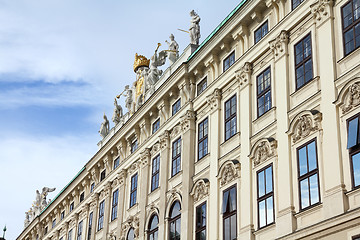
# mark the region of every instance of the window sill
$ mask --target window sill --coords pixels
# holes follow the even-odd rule
[[[266,232],[274,229],[276,226],[275,222],[274,222],[272,223],[271,223],[263,227],[259,228],[257,229],[259,230],[254,231],[255,236],[256,235],[263,234],[261,233]]]
[[[360,185],[356,187],[351,190],[346,192],[345,194],[348,196],[356,195],[356,194],[360,193]]]
[[[299,91],[300,93],[302,89],[304,89],[308,88],[311,84],[312,83],[316,81],[316,82],[318,81],[320,77],[318,76],[316,76],[314,77],[303,85],[301,87],[297,88],[296,89],[293,93],[290,94],[290,97],[294,97]]]
[[[322,202],[318,202],[320,203],[317,203],[313,205],[300,210],[299,212],[295,214],[295,216],[296,218],[301,217],[305,215],[311,214],[312,212],[317,211],[321,209],[323,207]]]
[[[202,161],[207,158],[210,154],[211,153],[208,153],[206,154],[201,158],[197,160],[195,164]]]
[[[171,180],[182,174],[182,170],[179,171],[179,172],[174,175],[171,176],[169,180]]]
[[[129,207],[127,211],[130,211],[138,206],[138,203],[135,203],[133,206]]]
[[[267,111],[260,116],[258,116],[255,120],[251,121],[254,123],[252,124],[256,124],[258,121],[262,121],[260,120],[266,118],[263,116],[266,116],[270,114],[270,113],[275,111],[276,107],[274,106],[272,107]]]
[[[358,55],[360,51],[360,47],[358,47],[351,52],[346,55],[342,56],[344,57],[337,61],[338,64],[343,63],[341,62],[345,61],[345,59],[352,55],[354,55],[358,56]]]
[[[154,194],[160,190],[160,186],[158,186],[158,187],[149,193],[148,196],[149,196],[153,194]]]
[[[240,132],[236,132],[236,133],[222,143],[219,145],[221,146],[227,143],[228,141],[229,143],[232,139],[236,138],[234,137],[240,135]]]

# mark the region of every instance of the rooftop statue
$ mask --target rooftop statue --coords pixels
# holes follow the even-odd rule
[[[199,43],[199,40],[201,36],[200,33],[200,24],[199,24],[201,19],[197,13],[193,10],[190,13],[191,20],[190,21],[191,24],[190,25],[189,31],[190,37],[190,43],[196,45],[200,44]]]
[[[120,122],[123,116],[123,111],[121,106],[119,105],[118,104],[116,98],[114,100],[114,106],[115,106],[113,115],[112,120],[115,124],[116,125]]]
[[[105,112],[103,117],[104,119],[103,123],[101,123],[101,124],[99,132],[102,137],[103,138],[108,135],[109,131],[109,122],[105,114]]]
[[[170,42],[166,41],[168,40],[164,41],[168,44],[168,56],[170,65],[171,65],[178,59],[179,55],[179,46],[177,42],[176,43],[175,38],[173,34],[171,34],[169,38],[170,38]]]

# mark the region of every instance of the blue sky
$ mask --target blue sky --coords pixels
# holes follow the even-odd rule
[[[166,48],[165,40],[173,33],[182,50],[189,44],[189,35],[176,29],[189,29],[189,13],[193,8],[201,17],[201,41],[207,37],[211,32],[240,1],[201,0],[162,1],[78,0],[0,0],[0,172],[0,230],[6,223],[8,230],[5,237],[9,240],[15,239],[23,229],[24,214],[30,207],[35,197],[35,190],[45,186],[58,188],[48,196],[52,199],[97,151],[97,143],[100,139],[98,132],[104,111],[111,120],[113,108],[113,98],[123,90],[124,86],[133,82],[135,78],[132,68],[135,53],[142,54],[150,58],[159,41]]]

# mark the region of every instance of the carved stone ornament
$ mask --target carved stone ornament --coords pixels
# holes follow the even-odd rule
[[[119,184],[122,185],[126,182],[125,181],[127,175],[127,171],[123,169],[124,170],[122,170],[118,173],[117,178],[119,180]]]
[[[100,195],[100,199],[106,198],[110,195],[111,189],[111,182],[108,182],[105,186],[103,190],[104,191],[101,191]]]
[[[180,123],[182,132],[185,132],[189,130],[191,126],[194,122],[196,118],[196,112],[191,110],[187,110],[185,114],[181,117]]]
[[[114,231],[110,232],[107,234],[107,236],[106,240],[116,240],[116,232]]]
[[[97,173],[96,169],[94,168],[92,168],[91,171],[91,176],[92,180],[96,183],[98,182]]]
[[[60,236],[62,236],[66,234],[66,230],[67,231],[65,226],[61,228],[60,231]]]
[[[210,112],[214,111],[215,110],[219,109],[220,105],[220,102],[222,97],[222,93],[221,89],[216,88],[212,94],[208,96],[207,97],[207,102]]]
[[[99,197],[99,195],[100,194],[96,193],[91,197],[90,205],[90,209],[93,210],[96,208]]]
[[[129,230],[129,229],[133,228],[134,230],[135,239],[138,239],[139,235],[139,219],[138,217],[130,216],[122,225],[121,230],[121,234],[120,239],[122,240],[126,240],[127,238],[127,234]]]
[[[173,139],[179,135],[180,133],[181,135],[181,125],[178,125],[174,127],[171,132],[170,137],[172,139]]]
[[[151,158],[150,150],[149,148],[145,148],[140,154],[140,158],[141,164],[142,167],[147,166],[149,164],[150,156]]]
[[[241,165],[238,160],[230,160],[223,163],[223,164],[220,168],[218,176],[220,180],[220,185],[223,186],[227,184],[240,177],[240,173]]]
[[[163,134],[161,136],[160,134],[159,140],[160,146],[162,150],[166,148],[167,146],[168,148],[170,138],[170,134],[169,131],[165,130]]]
[[[175,200],[175,199],[180,201],[180,203],[182,198],[181,193],[181,189],[179,188],[174,188],[170,190],[167,193],[167,200],[168,204],[170,202],[174,202]]]
[[[205,179],[200,179],[197,181],[195,183],[192,189],[190,194],[193,196],[195,202],[199,201],[209,195],[210,183],[208,179],[204,178]]]
[[[245,63],[241,68],[236,71],[236,78],[240,86],[240,87],[244,87],[251,82],[250,81],[252,70],[252,64],[249,62],[245,62]]]
[[[287,133],[291,135],[292,135],[293,144],[294,143],[295,143],[299,140],[304,138],[310,135],[311,132],[317,131],[321,129],[321,125],[322,115],[319,111],[315,110],[307,110],[301,112],[297,115],[293,119],[290,124],[290,127]]]
[[[282,30],[278,36],[276,38],[269,42],[270,48],[275,56],[275,58],[279,58],[280,57],[284,54],[287,53],[287,46],[289,39],[289,35],[287,31],[283,30]]]
[[[127,175],[131,175],[133,173],[138,170],[139,166],[139,163],[138,162],[134,162],[134,164],[133,162],[127,170]]]
[[[331,9],[334,3],[334,1],[332,0],[319,0],[310,6],[312,15],[313,15],[314,19],[318,20],[316,21],[321,21],[327,18],[331,15]]]
[[[78,219],[78,214],[74,214],[74,215],[70,220],[69,224],[69,228],[71,228],[75,227]]]
[[[89,204],[85,204],[87,205],[83,206],[83,209],[82,207],[79,217],[80,215],[80,219],[82,219],[86,217],[88,213],[89,208]]]
[[[150,204],[146,206],[147,218],[148,218],[155,213],[158,215],[159,215],[159,211],[158,204],[156,204],[153,202],[150,203]]]
[[[155,156],[160,150],[160,143],[157,143],[153,145],[150,152],[151,154],[151,156]]]
[[[341,107],[343,115],[344,114],[348,112],[354,108],[360,105],[360,82],[355,82],[347,87],[347,88],[341,91],[339,95],[340,100],[342,103],[342,107]]]
[[[253,161],[253,166],[256,167],[263,162],[275,156],[276,156],[277,142],[275,139],[271,138],[262,138],[257,141],[253,146],[250,152],[249,158]]]

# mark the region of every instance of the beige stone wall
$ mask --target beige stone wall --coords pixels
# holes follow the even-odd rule
[[[349,239],[353,236],[360,234],[360,189],[352,190],[349,154],[347,148],[347,119],[360,112],[359,93],[353,96],[349,90],[351,86],[360,85],[360,48],[344,57],[341,15],[341,8],[347,1],[306,0],[292,11],[291,0],[258,0],[246,2],[208,42],[185,64],[181,65],[123,127],[114,131],[82,171],[50,206],[21,233],[18,239],[35,240],[37,235],[42,239],[67,239],[71,228],[74,240],[79,222],[83,221],[82,240],[88,239],[89,213],[93,212],[91,239],[110,239],[110,234],[114,234],[117,239],[125,239],[128,230],[133,227],[138,235],[138,239],[148,239],[146,234],[150,217],[156,213],[159,217],[159,239],[167,239],[169,234],[168,219],[171,204],[177,200],[181,202],[181,239],[195,239],[195,210],[202,202],[207,201],[207,239],[223,239],[222,195],[225,189],[236,184],[237,192],[237,239]],[[320,203],[304,211],[300,209],[296,148],[316,138],[319,175]],[[269,164],[273,165],[275,223],[262,229],[258,228],[257,191],[256,172]],[[311,32],[313,71],[313,79],[297,91],[295,83],[294,45]],[[257,117],[256,77],[269,66],[271,70],[271,90],[272,108],[261,117]],[[224,103],[235,94],[237,101],[237,133],[225,142],[224,135]],[[208,149],[210,153],[197,162],[197,144],[198,124],[206,118],[209,124]],[[181,137],[181,171],[171,178],[172,142]],[[151,193],[151,161],[160,153],[160,187]],[[129,209],[131,177],[138,173],[137,203]],[[118,218],[110,221],[112,193],[119,189]],[[266,21],[269,25],[269,33],[254,45],[254,31]],[[105,200],[104,228],[97,231],[99,204]],[[234,51],[236,61],[227,71],[223,72],[223,60]],[[196,85],[207,76],[208,88],[200,95],[196,97]],[[171,105],[181,97],[181,109],[175,116],[171,116]],[[137,138],[140,146],[134,153],[130,153],[130,143]],[[160,129],[152,135],[152,123],[160,117]],[[120,166],[114,170],[112,162],[120,156]],[[106,178],[100,182],[100,173],[106,168]],[[79,195],[85,191],[85,199],[80,204]],[[74,201],[75,209],[69,213],[69,206]],[[90,193],[90,185],[95,183],[94,193]],[[51,228],[52,219],[56,219],[56,227]],[[60,221],[60,214],[65,210],[65,218]],[[50,231],[44,235],[46,225]]]

